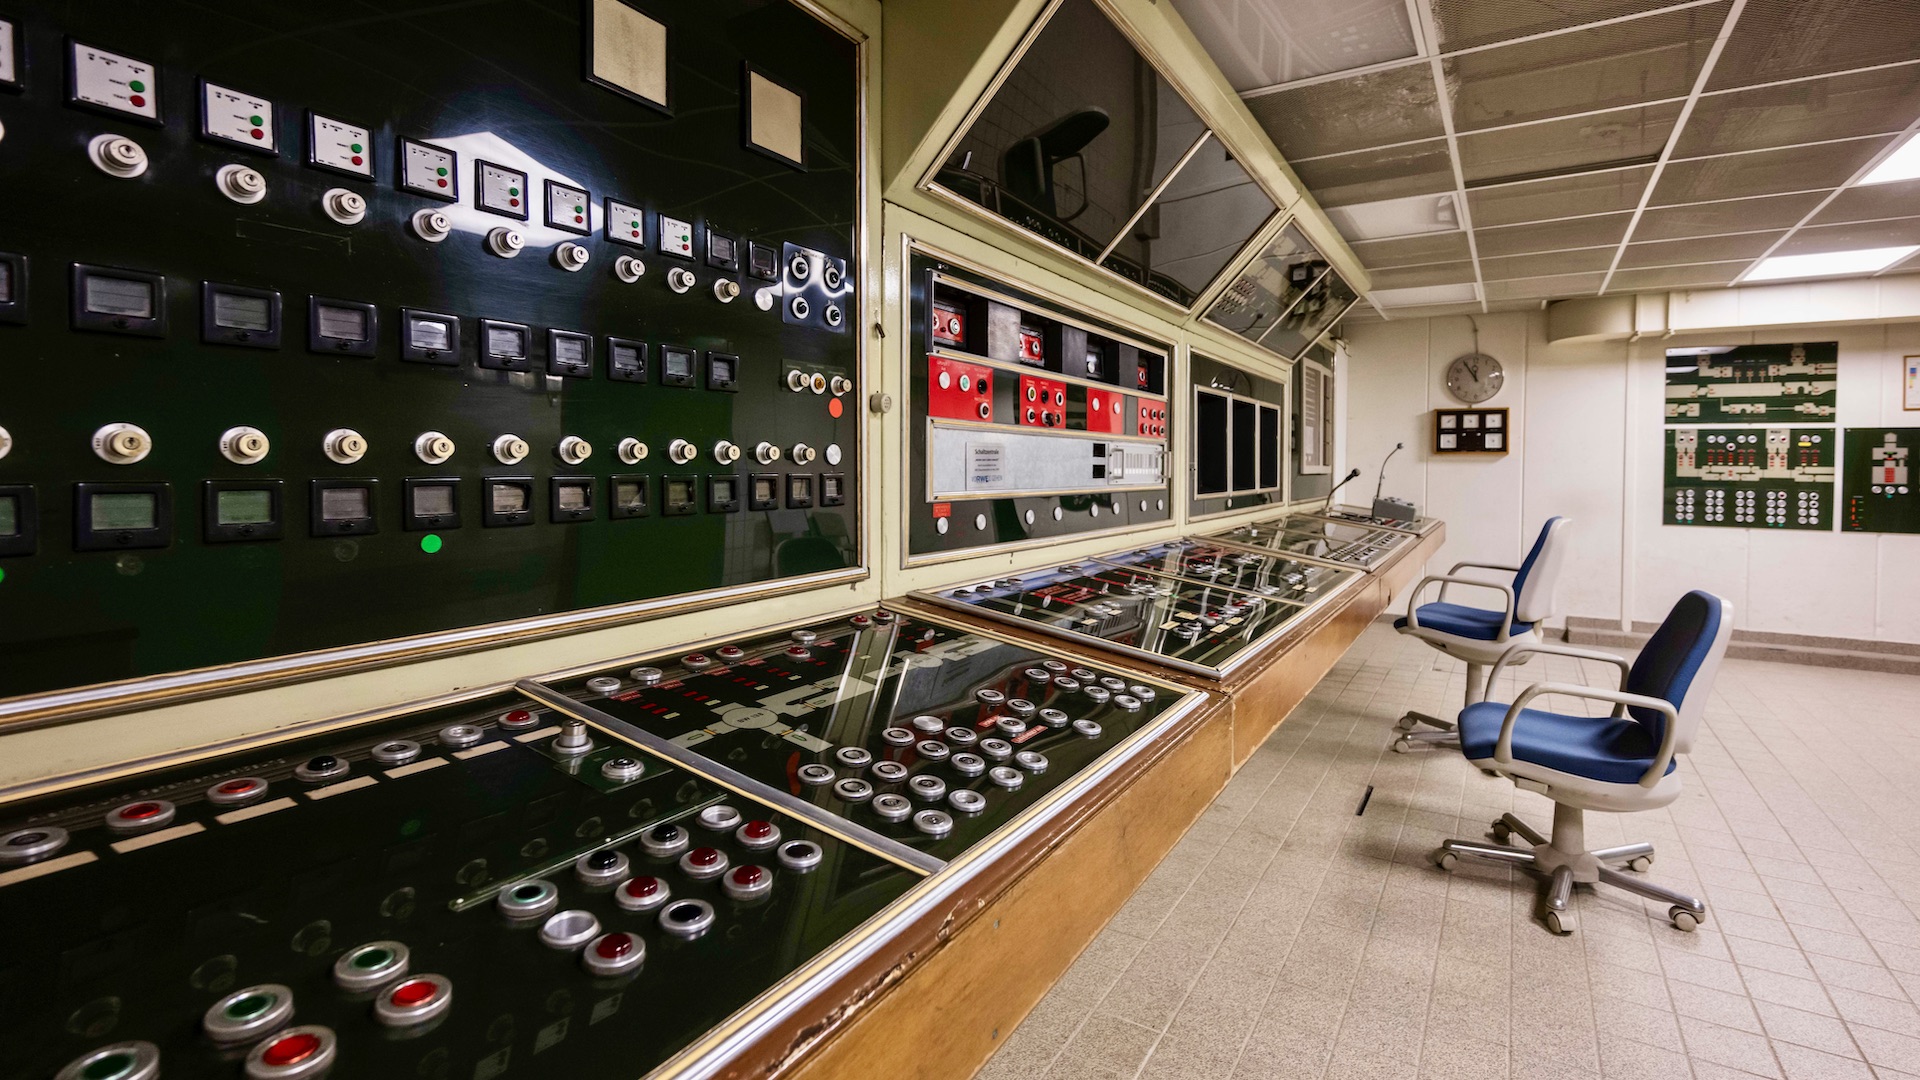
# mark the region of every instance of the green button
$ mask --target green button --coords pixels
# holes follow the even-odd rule
[[[510,187],[508,193],[512,196],[517,196],[520,194],[520,190],[516,187]]]
[[[633,229],[637,229],[641,228],[641,221],[636,220],[629,223]]]
[[[98,1059],[87,1066],[81,1074],[84,1080],[110,1080],[128,1075],[135,1064],[134,1056],[128,1053],[120,1052]]]
[[[430,534],[423,537],[420,542],[420,546],[423,552],[430,554],[438,553],[443,548],[443,539],[436,535]]]
[[[131,91],[136,92],[144,92],[146,88],[144,82],[136,79],[137,80],[130,80],[128,84]]]
[[[363,148],[361,144],[357,143],[350,144],[350,149],[352,152],[357,154],[362,152]]]
[[[383,948],[369,948],[354,956],[351,966],[364,970],[372,970],[384,967],[390,964],[394,957],[390,950]]]
[[[250,117],[250,123],[254,126],[258,127],[264,125],[264,120],[262,116],[258,115],[254,115]]]
[[[574,208],[574,213],[579,214],[584,213],[584,207],[577,205]]]
[[[436,170],[437,175],[444,176],[448,175],[449,170],[445,167],[438,167]]]
[[[276,1000],[274,995],[256,993],[245,996],[230,1003],[224,1013],[229,1019],[243,1021],[262,1015],[274,1005]]]

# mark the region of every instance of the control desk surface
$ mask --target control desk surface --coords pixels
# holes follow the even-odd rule
[[[1372,570],[1394,552],[1418,540],[1413,534],[1379,527],[1344,524],[1298,514],[1270,520],[1250,523],[1228,530],[1204,536],[1204,540],[1265,551],[1282,552],[1293,558]]]

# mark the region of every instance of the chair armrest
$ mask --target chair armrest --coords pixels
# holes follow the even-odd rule
[[[1518,696],[1507,711],[1493,759],[1500,764],[1511,764],[1513,730],[1518,717],[1531,698],[1542,695],[1558,695],[1610,702],[1620,707],[1633,706],[1655,709],[1666,716],[1665,732],[1661,746],[1648,769],[1637,782],[1639,786],[1650,788],[1656,785],[1672,761],[1677,739],[1678,719],[1675,707],[1664,699],[1641,695],[1568,684],[1543,683],[1530,686]]]
[[[1448,575],[1430,575],[1419,582],[1409,595],[1407,612],[1408,628],[1420,629],[1417,616],[1420,594],[1431,584],[1437,582],[1442,585],[1442,598],[1446,585],[1453,584],[1502,592],[1505,599],[1504,614],[1495,643],[1503,643],[1509,639],[1515,602],[1514,590],[1508,585]]]
[[[1620,671],[1620,690],[1624,690],[1631,668],[1631,663],[1624,658],[1608,653],[1545,642],[1517,644],[1504,651],[1489,672],[1487,686],[1492,688],[1503,667],[1519,656],[1536,653],[1558,655],[1614,664]]]
[[[1519,570],[1519,566],[1513,566],[1466,561],[1462,561],[1454,565],[1452,569],[1447,572],[1451,574],[1458,574],[1461,569],[1468,568],[1492,569],[1517,574]]]

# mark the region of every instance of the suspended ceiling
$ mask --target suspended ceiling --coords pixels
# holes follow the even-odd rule
[[[1920,244],[1920,180],[1873,186],[1850,186],[1920,124],[1920,0],[1291,0],[1171,0],[1174,6],[1373,275],[1372,307],[1389,317],[1528,307],[1555,298],[1733,284],[1765,257]],[[1920,254],[1882,272],[1920,270]]]

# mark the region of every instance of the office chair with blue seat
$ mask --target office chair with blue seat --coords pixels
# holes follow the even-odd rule
[[[1574,883],[1603,883],[1670,904],[1669,918],[1680,930],[1695,930],[1707,915],[1703,901],[1623,873],[1607,864],[1625,863],[1636,872],[1651,867],[1653,845],[1638,843],[1591,851],[1584,848],[1584,811],[1629,812],[1667,806],[1681,793],[1675,755],[1689,752],[1733,625],[1732,605],[1712,594],[1694,590],[1681,598],[1632,663],[1610,654],[1543,644],[1516,646],[1494,666],[1494,674],[1521,652],[1564,655],[1613,663],[1622,669],[1619,691],[1556,683],[1536,683],[1519,694],[1511,705],[1485,701],[1467,706],[1458,719],[1463,753],[1473,765],[1510,778],[1517,787],[1547,795],[1555,804],[1551,841],[1509,812],[1491,825],[1493,843],[1447,840],[1433,855],[1441,869],[1452,869],[1461,856],[1526,867],[1550,877],[1545,920],[1555,933],[1571,933],[1576,925],[1570,902]],[[1556,713],[1527,707],[1542,695],[1559,695],[1613,703],[1611,714],[1600,717]],[[1506,843],[1516,832],[1532,844],[1531,849]]]
[[[1425,577],[1409,594],[1407,615],[1395,621],[1395,629],[1467,662],[1465,706],[1484,700],[1492,681],[1481,674],[1517,644],[1538,644],[1540,623],[1557,612],[1558,586],[1567,546],[1569,519],[1557,515],[1546,521],[1524,561],[1518,567],[1462,561],[1447,574]],[[1406,752],[1418,744],[1458,746],[1454,723],[1411,710],[1396,725],[1395,752]],[[1447,588],[1457,585],[1501,592],[1506,600],[1503,609],[1488,609],[1446,602]],[[1502,584],[1459,575],[1466,567],[1513,573],[1511,584]],[[1429,584],[1441,584],[1438,600],[1421,605],[1419,601]],[[1422,724],[1434,730],[1416,730]]]

